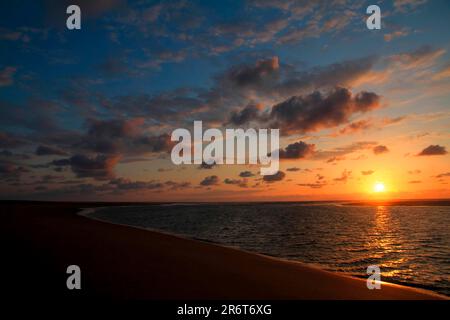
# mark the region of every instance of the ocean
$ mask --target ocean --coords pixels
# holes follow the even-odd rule
[[[450,295],[450,206],[379,206],[347,205],[340,203],[240,203],[238,204],[169,204],[104,208],[91,212],[88,216],[109,222],[155,230],[259,253],[314,265],[330,271],[340,272],[359,277],[367,278],[366,270],[369,265],[378,265],[381,270],[381,280],[401,284],[423,288]]]

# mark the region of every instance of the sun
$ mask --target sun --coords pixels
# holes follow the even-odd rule
[[[373,188],[374,190],[374,192],[380,193],[385,191],[385,187],[384,183],[380,182],[376,182]]]

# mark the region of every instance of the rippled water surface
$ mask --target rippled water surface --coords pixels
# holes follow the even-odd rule
[[[373,264],[381,266],[382,280],[425,288],[450,295],[450,206],[350,206],[331,204],[324,205],[286,204],[268,204],[184,205],[166,205],[134,207],[111,207],[91,213],[90,216],[116,223],[160,230],[193,238],[211,241],[260,253],[319,265],[328,270],[344,272],[357,276],[366,276],[366,267]]]

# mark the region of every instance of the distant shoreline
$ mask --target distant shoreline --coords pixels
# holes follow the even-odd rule
[[[0,200],[0,204],[67,204],[84,206],[89,207],[89,206],[98,207],[103,206],[107,207],[114,206],[130,206],[163,205],[226,205],[265,204],[284,204],[288,203],[297,204],[336,204],[356,206],[360,205],[369,206],[367,205],[376,206],[450,206],[450,199],[403,199],[381,200],[321,200],[299,201],[214,201],[208,201],[204,202],[196,201],[179,201],[157,202],[131,201],[132,202],[120,201],[68,201],[27,200]]]

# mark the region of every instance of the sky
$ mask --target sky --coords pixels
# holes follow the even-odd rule
[[[111,201],[274,201],[450,198],[450,32],[450,2],[445,0],[333,1],[254,0],[238,1],[166,1],[85,0],[81,1],[1,1],[0,9],[0,199]],[[169,135],[177,128],[192,129],[195,120],[202,120],[204,128],[278,128],[280,132],[280,172],[270,176],[260,176],[258,165],[173,165],[170,155],[173,145]],[[77,3],[81,10],[81,30],[66,29],[66,6]],[[368,30],[366,8],[374,3],[381,8],[381,29]]]

